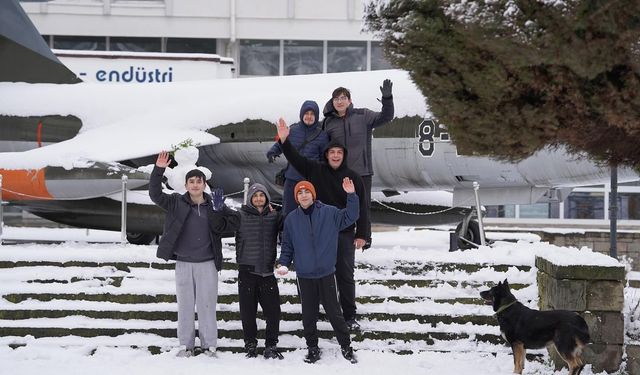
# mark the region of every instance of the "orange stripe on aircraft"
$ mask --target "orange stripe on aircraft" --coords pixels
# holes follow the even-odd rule
[[[42,121],[39,121],[37,127],[37,141],[38,147],[41,147],[42,145],[42,129],[43,125]]]
[[[0,173],[2,176],[2,199],[7,201],[16,200],[14,201],[29,200],[54,199],[46,188],[45,179],[45,173],[44,169],[32,170],[8,170],[0,169]]]

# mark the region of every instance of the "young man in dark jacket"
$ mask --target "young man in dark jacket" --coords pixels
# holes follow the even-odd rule
[[[371,145],[373,129],[389,122],[394,116],[394,106],[392,92],[392,82],[386,78],[380,88],[382,95],[382,112],[376,112],[366,108],[354,108],[349,90],[343,87],[339,87],[334,90],[331,98],[326,104],[323,110],[324,117],[323,128],[328,134],[331,140],[340,142],[350,152],[347,160],[348,166],[362,177],[365,187],[365,198],[367,212],[370,210],[372,178],[373,174],[372,155]],[[370,238],[367,238],[367,249],[370,245]],[[368,224],[370,230],[370,220]]]
[[[278,284],[274,274],[274,268],[276,256],[277,237],[282,225],[282,217],[281,213],[272,209],[270,205],[270,196],[265,186],[256,182],[248,188],[249,201],[240,208],[240,221],[239,226],[236,230],[236,258],[239,269],[238,282],[240,309],[247,358],[253,358],[257,356],[257,330],[256,319],[258,302],[262,308],[266,324],[266,333],[264,357],[283,359],[282,355],[277,348],[281,308]]]
[[[201,347],[206,355],[215,357],[217,343],[217,327],[216,314],[218,279],[218,273],[222,268],[221,234],[237,225],[237,215],[225,206],[222,189],[215,189],[211,196],[205,193],[205,174],[197,169],[189,171],[185,177],[186,194],[167,194],[162,192],[161,182],[165,169],[170,164],[169,154],[164,151],[159,154],[150,178],[149,194],[152,201],[166,211],[163,234],[160,240],[157,252],[158,257],[167,260],[176,260],[175,274],[176,278],[176,293],[178,308],[178,339],[182,347],[177,356],[188,357],[193,355],[195,343],[195,305],[198,312],[198,329]]]
[[[324,149],[329,140],[328,135],[323,131],[319,122],[319,109],[318,105],[315,101],[307,100],[302,105],[300,111],[300,122],[291,125],[289,138],[291,143],[299,153],[312,160],[321,160]],[[285,179],[283,197],[283,212],[285,216],[297,206],[294,201],[293,190],[296,183],[304,179],[302,175],[292,166],[288,165],[285,172]],[[280,142],[276,142],[267,153],[267,157],[270,163],[282,153]]]
[[[317,187],[318,199],[324,203],[340,208],[346,208],[347,195],[342,188],[342,180],[346,177],[350,178],[354,183],[359,200],[360,210],[354,233],[354,225],[346,228],[340,232],[338,240],[338,248],[336,266],[336,276],[341,307],[348,326],[351,331],[358,331],[360,327],[356,319],[356,299],[354,273],[355,263],[355,250],[363,248],[366,239],[370,238],[369,225],[369,213],[365,199],[365,188],[361,178],[356,172],[347,167],[347,159],[348,153],[344,146],[334,140],[329,143],[325,150],[322,163],[305,158],[291,146],[285,121],[280,119],[278,126],[278,135],[285,155],[291,164],[304,176]]]
[[[316,200],[316,190],[309,181],[301,181],[294,188],[295,197],[299,207],[288,215],[285,220],[281,253],[276,272],[281,275],[286,275],[292,262],[295,264],[303,317],[303,328],[308,351],[305,361],[311,363],[320,359],[320,352],[318,345],[317,323],[320,303],[322,303],[340,345],[343,357],[353,363],[357,362],[350,344],[349,332],[338,301],[335,275],[338,235],[339,231],[353,224],[358,217],[359,208],[358,199],[353,182],[346,176],[343,181],[343,187],[347,195],[346,209],[339,209]]]

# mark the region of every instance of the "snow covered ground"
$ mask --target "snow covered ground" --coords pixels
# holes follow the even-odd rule
[[[424,340],[407,344],[415,354],[401,355],[369,347],[360,349],[355,341],[359,363],[352,366],[340,356],[336,345],[321,340],[322,360],[313,366],[302,362],[305,350],[286,352],[284,361],[269,361],[262,359],[245,359],[242,354],[221,351],[215,359],[202,356],[187,359],[175,357],[176,348],[153,356],[145,349],[132,348],[126,345],[170,347],[177,346],[177,340],[139,333],[116,337],[62,337],[58,338],[0,337],[0,374],[154,374],[208,374],[213,372],[228,371],[234,374],[279,374],[284,372],[314,374],[388,374],[398,371],[408,374],[474,374],[481,375],[510,374],[513,368],[512,359],[506,346],[486,350],[479,344],[438,342],[426,352]],[[411,276],[410,271],[400,276],[388,270],[400,260],[418,268],[429,262],[473,264],[508,264],[533,267],[535,255],[544,255],[569,264],[578,259],[583,263],[611,265],[615,261],[588,249],[562,248],[540,242],[539,236],[527,233],[489,232],[487,237],[495,241],[492,246],[461,252],[448,252],[449,234],[446,230],[401,228],[396,231],[374,233],[372,249],[356,253],[356,260],[361,266],[356,272],[356,279],[391,279],[416,280],[437,278],[441,280],[460,283],[455,288],[445,283],[434,288],[404,286],[394,291],[408,297],[453,298],[474,298],[476,291],[460,285],[464,282],[497,282],[508,276],[510,282],[533,285],[513,292],[519,299],[534,308],[537,302],[534,271],[521,271],[514,267],[502,273],[486,267],[474,272],[432,270]],[[4,228],[3,239],[53,240],[66,241],[60,244],[24,244],[0,246],[0,261],[32,260],[65,262],[70,260],[135,262],[154,261],[155,247],[113,244],[121,239],[118,233],[67,229]],[[359,312],[392,312],[455,315],[471,309],[478,315],[492,316],[491,307],[479,305],[442,304],[418,300],[414,303],[398,304],[391,303],[362,305]],[[55,269],[42,266],[31,269],[29,276],[17,268],[1,269],[0,274],[0,296],[26,278],[64,279],[66,272],[79,272],[71,268]],[[147,281],[136,284],[122,284],[120,294],[147,288],[155,293],[172,293],[173,285],[165,270],[140,269],[135,271]],[[120,270],[102,267],[87,270],[87,281],[75,283],[78,293],[110,287],[96,284],[91,278],[97,276],[118,277]],[[555,375],[567,374],[567,370],[554,371],[544,351],[538,351],[543,354],[542,361],[528,361],[524,374]],[[639,302],[635,289],[627,288],[625,308],[627,331],[640,331],[635,327],[638,316],[633,306]],[[389,322],[389,328],[398,331],[421,332],[425,325],[409,322]],[[358,294],[379,296],[388,293],[384,286],[373,283],[358,287]],[[72,317],[56,321],[56,325],[77,327],[95,324],[91,319]],[[54,291],[59,284],[23,284],[18,286],[23,292]],[[16,305],[0,298],[0,311],[38,305],[42,301],[28,300]],[[459,327],[466,332],[499,334],[496,326]],[[220,283],[220,295],[234,293],[235,285]],[[295,286],[282,279],[281,293],[295,293]],[[377,326],[383,323],[364,320],[363,329],[387,329]],[[50,319],[33,319],[32,327],[50,325]],[[299,343],[299,339],[284,336],[280,344]],[[234,278],[234,270],[224,270],[220,279]],[[95,309],[97,304],[106,302],[86,302],[85,309]],[[175,323],[159,321],[153,325],[171,327]],[[284,304],[283,313],[292,310],[298,307]],[[283,322],[283,332],[291,329],[291,322]],[[224,256],[231,257],[234,249],[226,247]],[[158,309],[159,303],[136,309]],[[440,329],[455,330],[455,325],[442,325]],[[588,365],[581,374],[593,375]],[[126,321],[130,325],[149,324],[145,322]],[[234,307],[230,304],[220,306],[221,311]],[[221,345],[234,340],[221,338]],[[24,345],[12,347],[7,344],[18,342]],[[46,304],[47,308],[56,309],[56,304]],[[113,321],[114,326],[121,326],[123,321]],[[168,303],[168,309],[175,309],[174,305]]]

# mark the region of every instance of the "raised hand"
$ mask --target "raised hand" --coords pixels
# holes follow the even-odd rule
[[[158,156],[157,160],[156,161],[156,166],[157,166],[161,168],[165,168],[169,166],[170,162],[170,160],[169,153],[165,151],[161,151]]]
[[[225,198],[223,194],[223,189],[221,188],[217,188],[212,190],[212,202],[214,211],[220,211],[223,209],[224,205]]]
[[[342,186],[345,192],[350,193],[354,193],[355,191],[355,187],[352,180],[350,178],[346,177],[343,179],[343,183]]]
[[[289,129],[284,119],[280,118],[278,121],[277,126],[277,130],[279,138],[281,142],[285,142],[285,141],[289,134]]]
[[[388,98],[392,96],[392,81],[388,79],[383,80],[383,84],[380,88],[381,93],[383,98]]]

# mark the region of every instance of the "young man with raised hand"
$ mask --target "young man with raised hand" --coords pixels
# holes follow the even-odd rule
[[[360,175],[364,181],[366,195],[364,199],[367,205],[366,210],[370,211],[371,192],[373,171],[372,158],[372,139],[373,129],[389,122],[394,116],[394,106],[392,92],[392,82],[386,78],[380,88],[382,96],[382,110],[378,112],[365,108],[354,108],[351,97],[351,93],[346,87],[338,87],[332,93],[331,99],[326,103],[323,112],[325,118],[323,122],[323,128],[327,133],[332,141],[337,141],[345,147],[349,153],[347,160],[348,166]],[[370,245],[370,238],[367,238],[366,250]]]
[[[270,205],[270,196],[265,186],[259,183],[255,183],[248,188],[248,202],[242,206],[239,213],[240,217],[239,228],[234,228],[236,232],[236,258],[239,270],[238,275],[238,286],[240,313],[247,358],[257,358],[257,327],[256,320],[258,303],[262,308],[264,319],[266,321],[264,358],[284,359],[277,347],[281,310],[278,284],[274,274],[274,268],[276,257],[277,238],[282,226],[282,213],[274,210]]]
[[[352,349],[348,328],[342,314],[337,294],[335,270],[338,236],[339,231],[352,225],[358,219],[359,205],[353,182],[345,176],[342,187],[347,194],[347,204],[345,209],[339,209],[316,200],[316,190],[309,181],[300,181],[294,188],[295,198],[299,206],[286,217],[284,226],[282,248],[276,271],[279,275],[286,275],[292,262],[295,266],[303,316],[303,329],[308,351],[305,362],[314,363],[320,359],[321,354],[318,344],[317,322],[319,314],[319,305],[322,304],[340,345],[343,357],[353,363],[357,362]]]
[[[162,191],[161,181],[165,170],[170,164],[169,154],[163,150],[158,157],[150,178],[149,194],[152,201],[166,211],[163,234],[160,240],[157,252],[158,257],[167,260],[175,260],[176,292],[178,308],[178,339],[182,348],[178,353],[178,357],[189,357],[194,355],[195,339],[195,307],[198,314],[198,329],[201,348],[207,356],[215,357],[217,344],[217,322],[216,317],[218,286],[218,272],[222,270],[222,257],[221,234],[237,226],[238,214],[226,207],[222,189],[214,189],[211,195],[205,193],[205,174],[198,169],[190,170],[185,177],[186,194],[167,194]]]
[[[364,185],[360,176],[346,165],[348,153],[344,146],[334,140],[329,143],[325,149],[322,162],[306,158],[297,152],[290,141],[290,131],[283,119],[279,119],[277,128],[279,140],[283,151],[290,164],[296,168],[300,173],[316,187],[318,194],[317,198],[324,203],[340,208],[346,208],[347,200],[347,193],[343,190],[342,181],[346,177],[352,180],[359,199],[359,216],[355,224],[341,230],[338,237],[338,243],[336,265],[336,277],[341,309],[350,331],[358,331],[360,326],[356,319],[357,315],[356,296],[356,287],[354,275],[355,263],[355,250],[363,248],[366,239],[370,238],[369,215],[365,199],[366,195]]]

